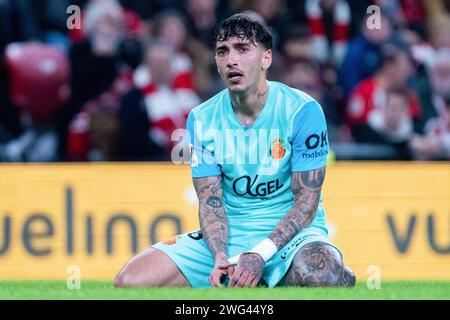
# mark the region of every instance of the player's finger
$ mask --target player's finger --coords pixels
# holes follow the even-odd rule
[[[237,281],[238,277],[236,271],[232,277],[230,277],[230,281],[229,282],[228,287],[234,287]]]
[[[216,287],[213,275],[210,275],[210,277],[208,279],[211,286],[212,287],[214,287],[212,288]]]
[[[239,278],[241,273],[242,273],[242,269],[241,269],[238,267],[236,271],[235,271],[233,275],[230,279],[230,281],[228,287],[234,287],[237,282]]]
[[[254,282],[255,278],[253,275],[249,275],[251,276],[248,276],[244,283],[243,287],[251,287],[251,284]]]
[[[214,286],[215,288],[222,287],[221,279],[222,275],[216,275],[214,278]]]
[[[256,278],[251,282],[250,287],[256,287],[258,284],[260,279],[258,278]]]
[[[227,260],[225,260],[218,265],[219,269],[226,269],[230,266],[232,266],[232,264]]]
[[[216,277],[212,277],[211,281],[210,279],[211,287],[215,288],[219,287],[219,282],[217,278]]]
[[[245,283],[249,276],[247,272],[243,272],[245,273],[242,273],[236,284],[236,287],[241,288],[245,286]]]
[[[218,287],[222,287],[224,282],[227,275],[227,274],[224,269],[223,271],[218,272],[216,276],[216,282],[215,282],[217,286]]]
[[[214,283],[212,275],[210,275],[208,279],[209,283],[210,283],[211,287],[214,287]]]
[[[227,271],[226,269],[228,276],[229,274],[229,277],[233,276],[233,275],[235,271],[235,269],[233,265],[230,265],[227,269]]]
[[[242,280],[245,274],[245,270],[239,267],[238,268],[233,277],[234,278],[234,282],[232,285],[232,287],[242,287]],[[246,277],[245,278],[246,280]]]
[[[219,272],[216,270],[211,274],[210,278],[210,282],[211,286],[216,288],[221,286],[220,279],[223,273]]]

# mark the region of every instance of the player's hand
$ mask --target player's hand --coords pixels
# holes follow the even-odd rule
[[[220,281],[224,278],[223,277],[228,275],[230,277],[232,276],[234,272],[234,268],[233,264],[228,261],[227,258],[226,254],[218,254],[215,260],[215,264],[212,272],[209,278],[209,281],[212,287],[222,287],[222,282]]]
[[[230,281],[228,287],[256,287],[262,275],[265,264],[264,260],[259,254],[255,253],[244,253],[240,256],[236,270],[230,278]]]

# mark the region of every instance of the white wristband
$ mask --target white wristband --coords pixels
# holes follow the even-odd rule
[[[270,239],[269,238],[265,238],[264,240],[259,243],[252,249],[243,253],[256,253],[260,255],[266,263],[278,250],[278,249],[274,242]],[[229,262],[233,264],[237,264],[239,258],[242,253],[241,254],[235,256],[229,259]]]

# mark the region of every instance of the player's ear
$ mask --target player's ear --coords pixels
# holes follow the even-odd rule
[[[262,68],[265,72],[271,65],[272,61],[272,51],[270,48],[263,53],[262,62]]]

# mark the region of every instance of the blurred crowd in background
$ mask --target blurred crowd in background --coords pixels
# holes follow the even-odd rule
[[[265,21],[274,35],[274,60],[268,76],[269,80],[280,81],[309,94],[320,102],[327,118],[331,148],[336,159],[359,160],[450,160],[450,0],[438,0],[194,0],[0,0],[0,162],[99,161],[137,161],[170,160],[173,144],[171,134],[175,129],[184,128],[189,111],[224,88],[214,61],[214,29],[217,23],[236,12],[245,12]],[[81,8],[81,28],[72,28],[78,21],[66,11],[71,4]],[[381,16],[375,18],[376,11],[366,12],[372,4],[381,9]]]

